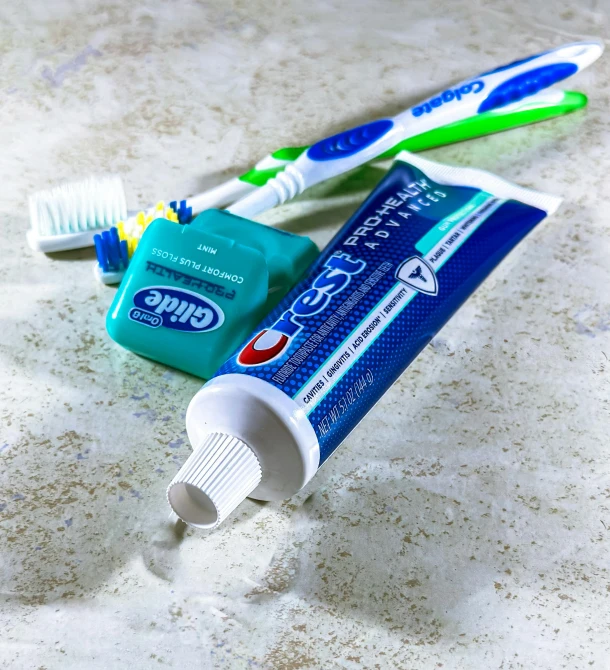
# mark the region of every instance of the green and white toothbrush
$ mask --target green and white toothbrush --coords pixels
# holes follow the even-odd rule
[[[489,111],[407,138],[373,160],[379,161],[393,157],[403,150],[418,152],[467,140],[538,122],[570,113],[587,106],[587,98],[583,93],[556,89],[548,89],[528,99],[514,103],[506,107]],[[238,177],[234,178],[203,194],[215,203],[207,207],[220,207],[225,206],[261,187],[307,150],[310,146],[282,148],[270,154],[261,160],[250,170]]]

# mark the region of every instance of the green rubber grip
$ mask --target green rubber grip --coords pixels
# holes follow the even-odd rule
[[[499,132],[526,125],[567,114],[587,105],[587,97],[583,93],[570,91],[566,91],[561,103],[528,109],[524,108],[511,113],[486,112],[458,122],[452,123],[407,139],[401,142],[379,156],[377,160],[393,157],[403,150],[417,152]]]

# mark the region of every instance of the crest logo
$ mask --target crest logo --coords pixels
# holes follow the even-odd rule
[[[283,354],[289,346],[293,339],[304,328],[307,318],[320,312],[327,307],[332,297],[345,289],[351,281],[352,276],[362,271],[366,265],[365,261],[351,258],[348,254],[337,254],[330,257],[326,262],[323,270],[314,280],[310,288],[302,292],[293,302],[290,308],[283,313],[269,328],[261,331],[250,340],[238,354],[237,363],[246,367],[266,364]]]

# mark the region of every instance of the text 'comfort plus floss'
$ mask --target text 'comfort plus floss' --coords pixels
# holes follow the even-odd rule
[[[248,496],[262,500],[280,500],[300,490],[439,330],[515,245],[560,204],[559,198],[515,186],[491,174],[468,168],[447,167],[403,152],[385,178],[312,265],[307,276],[276,307],[191,401],[186,418],[188,436],[195,450],[168,487],[168,499],[175,512],[187,523],[201,527],[214,527]]]

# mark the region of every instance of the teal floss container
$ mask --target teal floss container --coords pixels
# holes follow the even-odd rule
[[[220,210],[206,210],[186,226],[158,218],[148,226],[129,265],[107,315],[106,326],[110,337],[120,345],[138,354],[205,379],[210,378],[251,331],[261,318],[272,309],[297,282],[320,253],[309,238],[274,229]]]

